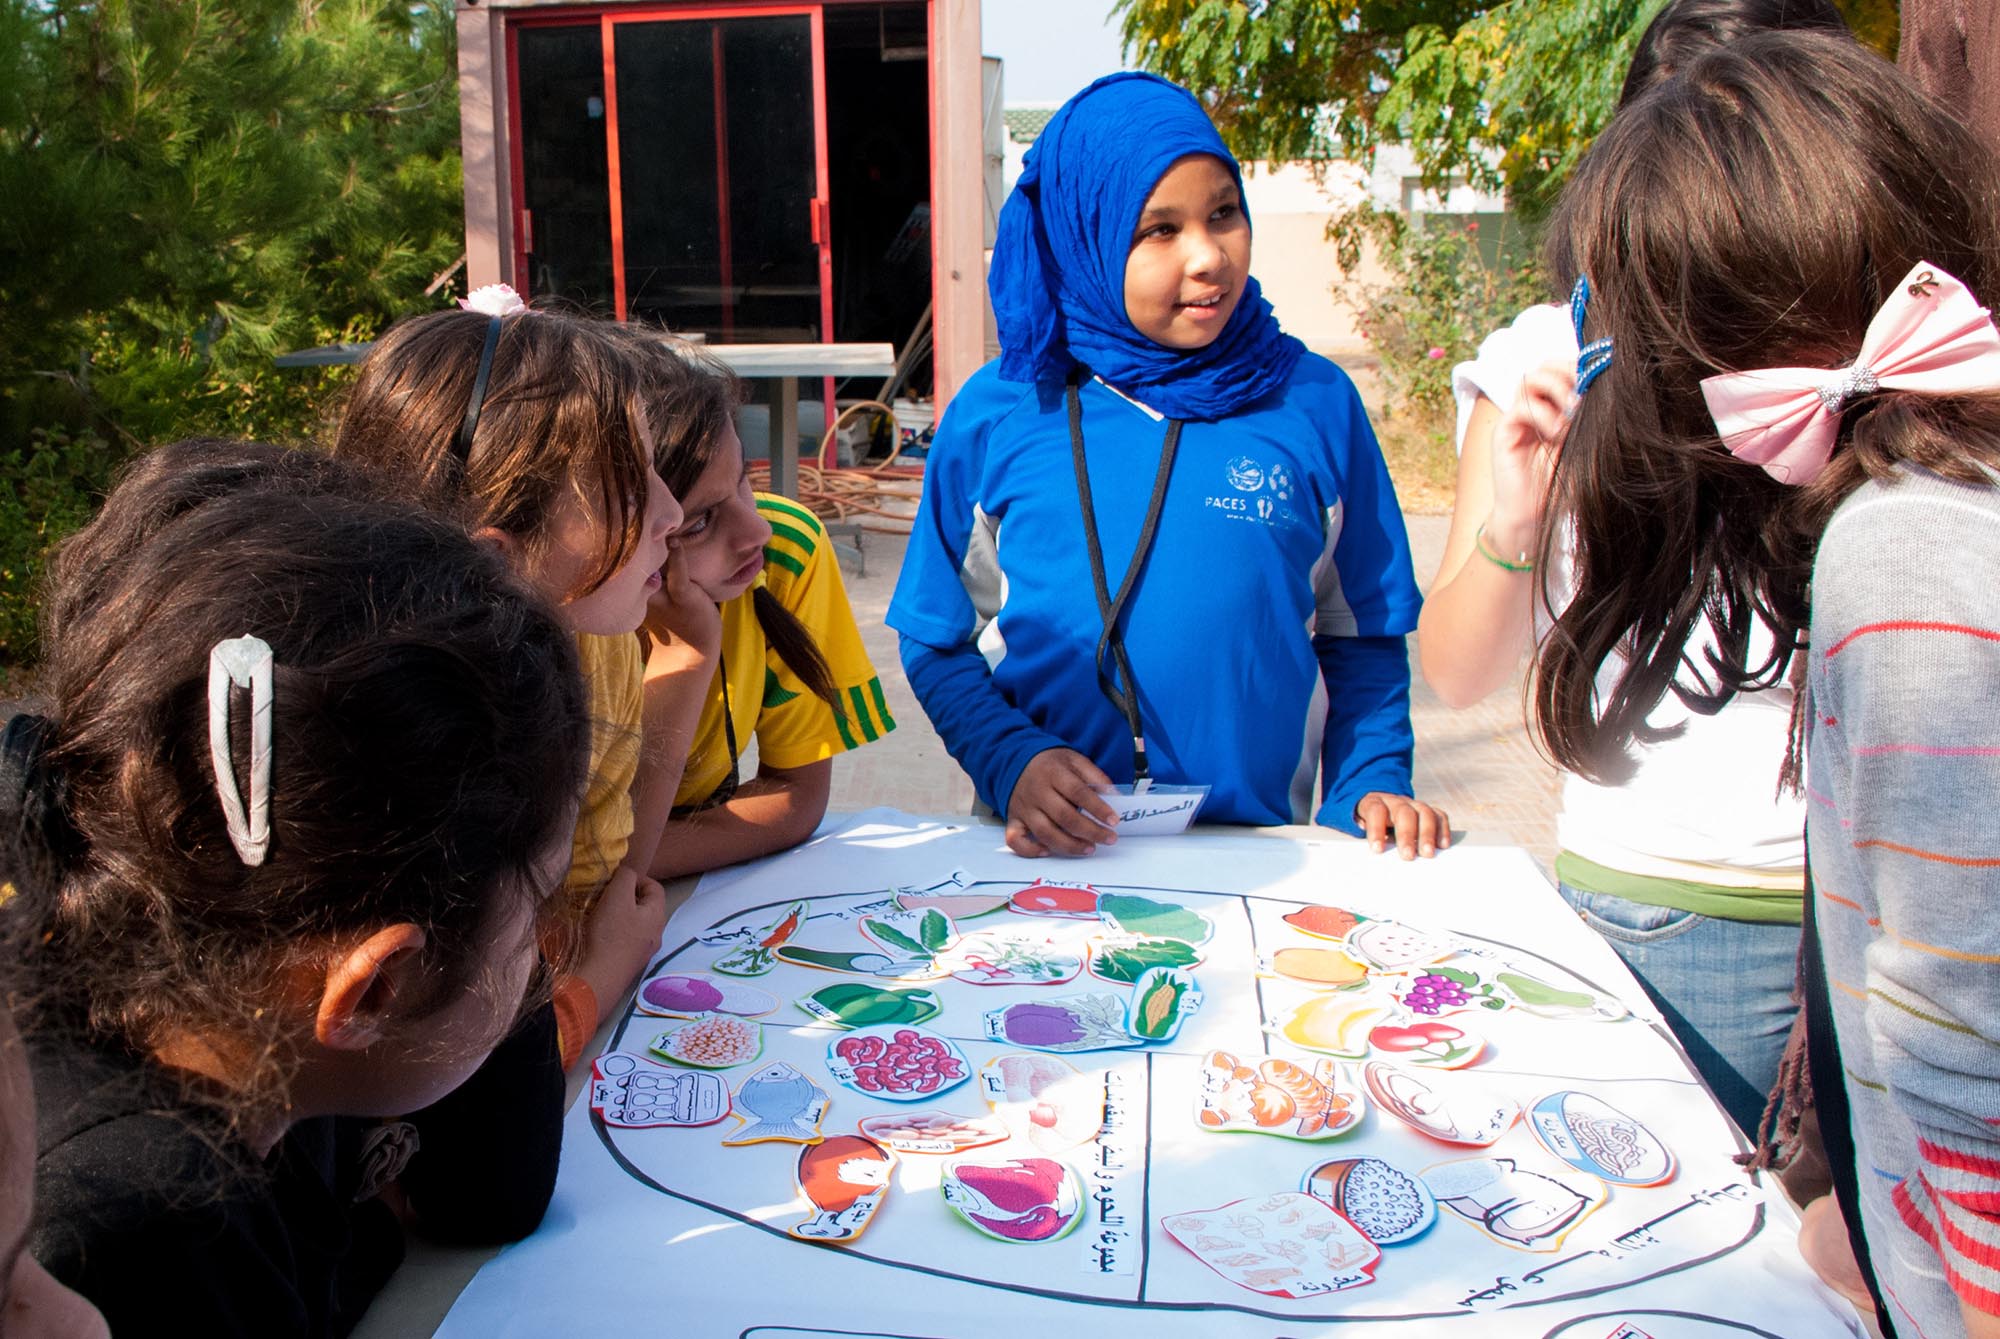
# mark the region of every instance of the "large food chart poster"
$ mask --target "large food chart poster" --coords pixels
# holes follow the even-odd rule
[[[1410,865],[1349,842],[1204,835],[1126,841],[1084,862],[1023,862],[1006,853],[993,829],[874,811],[799,851],[708,880],[673,917],[654,965],[569,1117],[557,1196],[542,1230],[484,1267],[439,1333],[480,1336],[588,1330],[899,1339],[1026,1334],[1309,1335],[1360,1322],[1398,1333],[1620,1339],[1858,1335],[1852,1314],[1798,1263],[1791,1211],[1731,1161],[1740,1143],[1615,956],[1570,913],[1522,852],[1473,846]]]

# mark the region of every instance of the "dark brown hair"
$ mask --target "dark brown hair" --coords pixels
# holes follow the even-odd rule
[[[503,318],[474,435],[462,460],[456,449],[492,316],[451,309],[409,318],[390,328],[363,361],[341,418],[333,450],[474,530],[490,526],[519,539],[531,553],[545,549],[550,519],[566,492],[574,492],[604,518],[608,545],[571,597],[587,594],[609,579],[630,557],[639,544],[648,479],[638,428],[637,367],[609,323],[550,310]]]
[[[730,369],[695,345],[634,326],[624,336],[647,362],[643,391],[649,427],[654,437],[654,465],[674,497],[684,499],[714,460],[724,429],[730,426],[732,412],[741,401],[741,384]],[[812,635],[766,587],[754,588],[753,607],[767,641],[802,683],[843,719],[844,713],[828,666]]]
[[[1695,58],[1757,32],[1795,30],[1850,36],[1850,30],[1830,0],[1674,0],[1661,8],[1641,35],[1620,92],[1619,105],[1624,105],[1675,75]]]
[[[18,890],[3,914],[27,932],[33,1022],[145,1053],[175,1030],[230,1037],[264,1049],[263,1066],[227,1099],[236,1112],[283,1102],[282,1010],[272,1008],[283,973],[316,949],[383,925],[410,921],[426,931],[427,988],[401,1003],[409,1020],[450,1004],[467,988],[504,899],[539,897],[537,865],[568,832],[587,765],[588,729],[573,640],[487,546],[414,504],[381,498],[363,474],[320,453],[197,440],[160,448],[135,463],[92,524],[64,545],[53,567],[45,610],[40,714],[9,726],[5,784],[0,784],[0,874]],[[248,634],[265,639],[276,658],[269,854],[248,867],[228,838],[209,753],[208,658],[216,641]],[[247,711],[232,713],[239,759],[247,757]]]
[[[1839,368],[1853,362],[1870,317],[1919,259],[1941,266],[1986,301],[2000,294],[2000,171],[1983,145],[1883,59],[1851,40],[1804,33],[1761,33],[1707,53],[1616,116],[1569,182],[1550,228],[1550,268],[1565,285],[1586,272],[1593,287],[1586,338],[1611,337],[1615,360],[1584,398],[1557,462],[1540,546],[1545,567],[1565,520],[1574,526],[1575,592],[1539,651],[1530,692],[1541,742],[1563,768],[1613,782],[1630,773],[1629,743],[1663,738],[1645,719],[1670,689],[1693,711],[1715,711],[1735,693],[1779,683],[1808,626],[1808,579],[1819,535],[1834,507],[1865,480],[1887,478],[1904,461],[1958,480],[1983,480],[1979,464],[2000,464],[2000,396],[1941,397],[1882,391],[1848,403],[1831,463],[1809,487],[1789,487],[1726,452],[1698,385],[1713,373],[1782,366]],[[1716,649],[1694,666],[1683,650],[1705,616],[1715,630]],[[1594,677],[1614,651],[1629,662],[1620,682],[1599,701]],[[1751,632],[1759,617],[1776,633],[1774,648],[1751,664]]]

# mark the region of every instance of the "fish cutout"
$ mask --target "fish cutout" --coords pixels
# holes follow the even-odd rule
[[[942,975],[932,960],[924,958],[915,959],[873,951],[824,950],[788,943],[776,949],[775,956],[779,962],[831,972],[867,976],[883,979],[929,979]]]
[[[1089,920],[1098,920],[1097,906],[1100,895],[1097,889],[1087,884],[1069,884],[1038,879],[1034,884],[1014,894],[1010,899],[1010,909],[1023,915]]]
[[[987,1012],[981,1021],[986,1038],[1036,1050],[1067,1052],[1122,1049],[1136,1044],[1126,1027],[1126,1003],[1120,996],[1098,993],[1012,1003]]]
[[[823,988],[795,1001],[798,1007],[813,1017],[843,1028],[858,1028],[887,1024],[911,1024],[923,1022],[939,1013],[942,1008],[936,995],[927,989],[893,989],[854,983],[840,983]]]
[[[751,1074],[736,1090],[733,1112],[743,1124],[720,1142],[725,1146],[739,1146],[765,1142],[816,1143],[823,1137],[820,1128],[831,1102],[824,1090],[798,1069],[786,1062],[775,1062]]]
[[[757,1023],[731,1015],[702,1013],[657,1036],[649,1045],[649,1050],[678,1064],[707,1069],[730,1068],[754,1060],[761,1051],[761,1027]]]
[[[995,1116],[965,1117],[941,1111],[927,1109],[869,1116],[859,1122],[859,1132],[900,1154],[948,1155],[1003,1141],[1009,1137],[1008,1129]]]
[[[1455,941],[1390,920],[1369,920],[1358,924],[1344,936],[1344,946],[1349,953],[1379,970],[1399,971],[1409,967],[1436,963],[1453,955],[1458,947]]]
[[[837,1082],[867,1095],[889,1101],[910,1102],[935,1097],[958,1086],[970,1077],[970,1065],[963,1052],[950,1040],[926,1030],[910,1026],[888,1025],[861,1029],[841,1035],[829,1044],[826,1061],[829,1073]]]
[[[847,1244],[859,1238],[886,1200],[897,1155],[874,1140],[858,1135],[835,1135],[802,1149],[797,1167],[798,1192],[814,1210],[806,1219],[786,1231],[797,1240],[826,1244]]]
[[[745,1017],[760,1017],[774,1011],[780,1002],[775,995],[738,981],[730,981],[699,973],[662,973],[643,982],[636,993],[634,1003],[639,1012],[653,1016],[690,1017],[707,1012],[732,1014]]]
[[[1427,1186],[1439,1205],[1494,1240],[1520,1251],[1555,1252],[1575,1225],[1607,1201],[1608,1191],[1600,1180],[1569,1168],[1526,1166],[1509,1157],[1481,1157],[1438,1164],[1422,1173]]]
[[[1486,1147],[1500,1139],[1521,1115],[1519,1105],[1510,1098],[1490,1091],[1465,1075],[1446,1071],[1421,1074],[1374,1060],[1363,1068],[1364,1083],[1377,1105],[1418,1132],[1447,1143]]]
[[[1098,916],[1124,934],[1137,937],[1175,939],[1197,947],[1208,942],[1214,931],[1214,925],[1206,916],[1180,905],[1134,895],[1100,893],[1096,909]]]
[[[1220,1276],[1248,1290],[1285,1298],[1309,1298],[1370,1284],[1382,1254],[1377,1246],[1329,1204],[1303,1192],[1286,1192],[1258,1198],[1241,1200],[1213,1209],[1169,1215],[1160,1220],[1161,1228]]]
[[[947,1205],[970,1225],[985,1235],[1004,1242],[1027,1244],[1053,1241],[1069,1233],[1082,1217],[1084,1198],[1081,1182],[1073,1168],[1049,1158],[1031,1157],[999,1162],[960,1161],[946,1166],[939,1181]]]
[[[701,936],[701,942],[708,944],[735,943],[736,948],[712,964],[714,971],[737,976],[756,976],[768,973],[775,964],[774,951],[790,939],[806,920],[807,904],[803,901],[795,901],[775,920],[758,930],[739,928],[732,931],[714,932]]]
[[[1345,909],[1326,905],[1308,905],[1281,918],[1288,925],[1304,934],[1330,940],[1343,940],[1357,925],[1367,922],[1367,918]]]
[[[611,1051],[593,1060],[588,1104],[608,1127],[632,1129],[666,1126],[699,1127],[717,1123],[731,1112],[728,1087],[717,1074],[671,1069],[632,1052]]]
[[[1367,1036],[1370,1049],[1379,1054],[1393,1054],[1403,1063],[1446,1069],[1464,1068],[1476,1062],[1487,1048],[1485,1039],[1458,1026],[1437,1021],[1414,1020],[1406,1023],[1386,1023],[1372,1029]]]
[[[1192,969],[1200,965],[1201,957],[1194,945],[1175,939],[1136,939],[1124,937],[1091,940],[1089,966],[1090,973],[1103,980],[1126,986],[1134,984],[1147,970],[1158,967],[1182,969]]]
[[[1528,1113],[1528,1123],[1539,1141],[1551,1153],[1578,1170],[1616,1185],[1653,1187],[1673,1178],[1678,1164],[1673,1152],[1645,1125],[1592,1094],[1563,1090],[1539,1100]]]
[[[1436,1201],[1422,1180],[1407,1175],[1379,1158],[1359,1157],[1326,1161],[1306,1171],[1299,1189],[1329,1204],[1378,1246],[1406,1243],[1425,1233],[1437,1219]]]
[[[1099,1135],[1104,1123],[1104,1091],[1102,1071],[1085,1074],[1055,1055],[1018,1053],[999,1056],[980,1069],[980,1088],[989,1105],[1016,1137],[1024,1138],[1043,1154],[1059,1154]]]
[[[1127,1011],[1127,1031],[1142,1041],[1161,1042],[1170,1041],[1176,1036],[1184,1020],[1198,1010],[1202,1002],[1202,994],[1191,975],[1178,969],[1152,968],[1135,982]]]
[[[1317,987],[1341,988],[1358,985],[1369,978],[1369,969],[1367,965],[1343,949],[1312,946],[1288,946],[1277,950],[1271,957],[1271,969],[1276,975]]]
[[[1051,939],[997,932],[976,932],[961,939],[950,952],[945,963],[953,979],[973,985],[1051,985],[1071,981],[1083,971],[1083,955],[1060,947]]]
[[[1370,1054],[1369,1034],[1393,1015],[1392,1007],[1384,997],[1371,991],[1316,993],[1297,1005],[1280,1025],[1267,1031],[1300,1048],[1345,1059],[1362,1060]]]
[[[1319,1059],[1302,1064],[1278,1057],[1239,1056],[1219,1049],[1205,1055],[1196,1096],[1195,1119],[1203,1128],[1217,1132],[1244,1131],[1307,1140],[1328,1139],[1347,1132],[1360,1122],[1366,1106],[1361,1094],[1347,1084],[1333,1060]]]

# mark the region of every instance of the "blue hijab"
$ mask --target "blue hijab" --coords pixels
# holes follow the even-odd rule
[[[989,280],[1002,351],[1001,377],[1015,382],[1060,382],[1076,364],[1169,417],[1210,421],[1236,412],[1286,383],[1305,347],[1281,330],[1255,279],[1245,275],[1239,303],[1216,340],[1200,350],[1180,351],[1154,343],[1131,325],[1124,304],[1124,274],[1137,220],[1147,198],[1174,161],[1191,154],[1210,154],[1224,161],[1241,190],[1240,168],[1193,95],[1155,75],[1126,72],[1102,78],[1071,98],[1051,119],[1026,156],[1023,174],[1002,208]]]

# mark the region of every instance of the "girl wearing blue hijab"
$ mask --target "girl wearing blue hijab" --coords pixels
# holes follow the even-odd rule
[[[928,461],[923,502],[889,614],[915,694],[984,801],[1007,818],[1007,844],[1020,855],[1081,855],[1116,839],[1116,814],[1102,794],[1125,783],[1209,786],[1203,820],[1263,824],[1315,821],[1426,856],[1450,842],[1445,815],[1412,799],[1407,635],[1420,607],[1399,507],[1359,399],[1345,373],[1283,332],[1249,269],[1251,232],[1238,165],[1191,94],[1150,74],[1102,78],[1071,99],[1046,125],[1002,211],[989,281],[1003,353],[964,384],[946,411]]]

